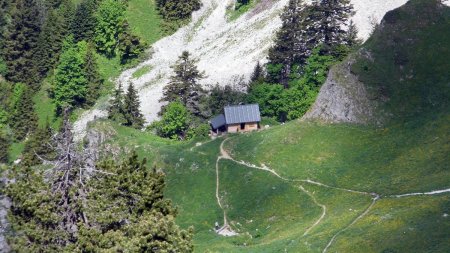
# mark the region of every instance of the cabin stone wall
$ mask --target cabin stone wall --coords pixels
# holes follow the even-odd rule
[[[231,133],[244,132],[248,132],[253,131],[258,129],[258,122],[251,122],[249,123],[244,123],[242,128],[241,124],[231,124],[227,126],[227,132]]]

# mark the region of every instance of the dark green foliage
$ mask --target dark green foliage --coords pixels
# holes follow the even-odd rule
[[[65,36],[68,32],[64,30],[64,19],[61,14],[54,10],[49,10],[48,16],[40,34],[38,41],[35,58],[38,64],[36,67],[41,78],[44,78],[50,70],[54,68],[58,60],[62,47]]]
[[[230,105],[237,105],[246,101],[246,94],[242,91],[237,88],[230,85],[223,86],[217,85],[213,86],[204,97],[202,103],[202,111],[205,117],[208,118],[223,113],[223,107]]]
[[[75,12],[75,16],[71,25],[71,29],[73,33],[76,42],[84,40],[87,41],[92,41],[94,37],[94,34],[97,20],[95,16],[95,12],[97,7],[97,0],[83,0],[77,7]]]
[[[127,22],[124,22],[122,30],[122,32],[119,36],[119,43],[118,50],[120,53],[121,64],[125,64],[130,61],[139,57],[144,51],[146,47],[146,43],[142,42],[140,38],[132,33]]]
[[[170,81],[168,85],[164,87],[163,93],[163,97],[160,101],[169,102],[179,101],[186,107],[195,115],[199,115],[199,101],[202,91],[201,85],[197,82],[204,77],[204,73],[198,70],[196,64],[196,60],[192,59],[190,53],[186,51],[184,51],[176,63],[172,68],[175,73],[170,79]]]
[[[268,70],[268,77],[270,82],[277,83],[281,83],[286,88],[288,88],[289,77],[291,74],[291,68],[295,63],[302,64],[308,55],[311,46],[306,36],[305,31],[308,25],[308,20],[309,8],[304,6],[301,0],[290,0],[288,4],[285,8],[281,16],[282,22],[282,26],[277,33],[275,44],[269,51],[269,65],[274,66],[274,68]]]
[[[326,50],[328,47],[331,51],[335,47],[344,44],[346,44],[347,34],[345,27],[349,25],[348,22],[349,18],[353,15],[353,6],[349,0],[318,0],[313,3],[310,17],[312,21],[310,29],[315,33],[314,38],[316,45],[320,44],[324,44]]]
[[[108,110],[108,118],[121,124],[125,122],[124,113],[124,108],[123,99],[124,95],[123,94],[122,85],[120,84],[114,92],[113,98],[111,102],[111,105]]]
[[[19,83],[15,85],[14,92],[14,97],[12,101],[11,109],[9,117],[9,123],[14,133],[15,138],[20,141],[26,138],[28,134],[32,132],[37,126],[37,116],[35,112],[34,105],[32,98],[32,93],[31,89],[24,85]]]
[[[3,59],[5,61],[7,68],[7,73],[6,78],[14,83],[21,82],[30,85],[34,83],[35,73],[32,71],[36,63],[33,60],[33,55],[35,52],[40,31],[40,14],[35,0],[17,0],[15,11],[12,14],[12,20],[6,31],[2,49]]]
[[[55,71],[55,74],[53,90],[54,101],[57,109],[57,113],[61,113],[62,108],[78,106],[85,104],[88,87],[88,81],[84,73],[85,67],[85,61],[87,46],[85,42],[79,42],[77,45],[72,42],[73,38],[69,37],[64,43],[64,48],[60,58],[59,63]]]
[[[158,135],[165,138],[176,139],[185,139],[187,130],[188,130],[191,119],[191,115],[185,106],[179,101],[175,101],[168,104],[165,108],[164,112],[160,121],[153,123],[152,127],[155,128]]]
[[[124,125],[139,129],[143,128],[145,121],[141,112],[140,111],[140,104],[139,97],[132,83],[130,83],[128,87],[127,92],[124,98],[124,110],[123,108],[125,121]]]
[[[106,0],[101,2],[96,13],[96,25],[94,41],[95,41],[98,50],[103,53],[109,57],[115,56],[117,47],[118,47],[120,34],[123,32],[123,25],[125,21],[125,6],[122,1],[114,0]]]
[[[50,123],[47,121],[43,127],[38,127],[33,133],[27,141],[24,148],[22,155],[22,166],[33,166],[41,164],[44,162],[40,159],[52,160],[52,156],[54,155],[54,143],[52,143],[53,132],[50,127]]]
[[[91,227],[83,226],[80,232],[80,238],[77,244],[77,251],[86,252],[97,252],[101,251],[114,252],[128,251],[133,252],[146,252],[150,251],[163,252],[193,252],[193,246],[191,242],[192,232],[181,230],[175,223],[176,211],[169,200],[164,199],[165,178],[163,172],[145,167],[146,160],[139,161],[136,153],[132,153],[124,162],[119,165],[112,162],[105,162],[100,164],[99,169],[112,174],[103,176],[100,180],[91,181],[89,186],[93,189],[89,194],[86,214],[89,218]]]
[[[176,0],[156,0],[157,9],[163,18],[167,21],[182,21],[186,20],[190,18],[192,13],[193,12],[200,9],[201,5],[201,1],[197,0],[186,0],[182,1]]]
[[[264,68],[263,67],[260,63],[259,61],[258,61],[250,78],[250,85],[252,84],[264,82],[265,76]]]
[[[0,48],[2,48],[3,38],[4,40],[3,34],[4,36],[5,29],[9,21],[9,18],[12,5],[12,0],[0,0]]]
[[[163,252],[193,252],[192,231],[181,230],[175,223],[176,211],[170,202],[164,198],[164,190],[165,184],[164,173],[149,169],[145,165],[146,161],[139,161],[138,156],[134,153],[119,165],[110,161],[100,163],[96,169],[103,172],[89,179],[80,176],[78,167],[74,166],[70,173],[69,182],[74,183],[64,190],[65,195],[61,195],[58,187],[52,187],[54,183],[58,183],[57,174],[49,180],[44,178],[44,170],[25,168],[15,168],[14,173],[15,183],[8,186],[6,192],[12,201],[11,213],[9,217],[12,229],[20,232],[8,238],[11,247],[16,251],[20,252],[25,250],[35,252],[146,252],[150,249],[157,249]],[[63,217],[72,218],[71,222],[75,227],[64,227],[68,222]],[[67,212],[74,214],[68,217]]]
[[[3,163],[7,163],[8,161],[8,151],[10,143],[10,141],[5,132],[4,132],[2,127],[0,125],[0,164]]]
[[[88,86],[87,84],[86,104],[90,105],[94,105],[96,101],[100,95],[100,90],[103,83],[103,79],[102,79],[98,70],[97,60],[96,58],[94,46],[92,44],[88,44],[84,61],[84,72]]]
[[[345,40],[345,44],[349,46],[351,48],[359,46],[362,44],[362,40],[358,38],[358,30],[356,26],[353,22],[352,19],[349,24]]]

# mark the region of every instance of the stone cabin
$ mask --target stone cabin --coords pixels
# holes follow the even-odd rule
[[[261,120],[260,112],[258,104],[250,104],[248,105],[244,105],[228,106],[224,108],[224,114],[219,115],[215,117],[209,122],[211,126],[213,134],[230,133],[244,132],[248,132],[258,130],[260,126],[259,124]]]

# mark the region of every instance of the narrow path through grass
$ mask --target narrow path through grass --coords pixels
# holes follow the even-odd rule
[[[286,182],[292,183],[296,182],[310,184],[331,189],[353,193],[372,196],[372,201],[368,207],[345,227],[334,234],[321,253],[325,253],[333,244],[339,235],[347,230],[368,214],[375,205],[377,201],[385,197],[394,198],[401,198],[410,196],[427,195],[436,195],[450,192],[450,189],[437,190],[423,193],[411,193],[395,195],[385,196],[382,197],[380,194],[373,192],[367,192],[337,187],[328,185],[308,179],[289,179],[282,176],[274,170],[269,168],[263,164],[259,166],[243,161],[238,161],[231,157],[229,153],[225,150],[224,145],[228,138],[225,138],[220,145],[220,154],[217,158],[216,163],[216,197],[219,207],[223,210],[224,216],[224,225],[218,230],[216,232],[221,235],[228,236],[233,236],[238,234],[229,226],[225,208],[223,207],[219,193],[220,182],[219,171],[219,164],[222,159],[231,161],[249,168],[265,171],[270,173],[280,179]],[[304,231],[303,237],[310,233],[310,231],[320,224],[323,219],[325,218],[327,209],[325,205],[319,203],[316,198],[301,185],[300,185],[299,189],[307,194],[311,198],[314,203],[322,209],[322,213],[318,220]]]

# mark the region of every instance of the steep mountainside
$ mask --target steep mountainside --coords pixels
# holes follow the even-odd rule
[[[450,92],[450,47],[450,8],[444,5],[436,6],[436,2],[430,1],[411,1],[401,8],[388,12],[374,34],[359,51],[332,69],[327,81],[323,86],[316,102],[304,119],[319,119],[335,122],[354,122],[369,123],[374,121],[380,123],[385,120],[415,116],[422,114],[444,112],[449,110]]]
[[[177,223],[184,227],[195,226],[195,252],[366,252],[370,253],[405,252],[450,252],[450,171],[448,157],[450,152],[449,69],[449,8],[433,4],[428,0],[414,0],[399,9],[388,13],[376,34],[354,55],[334,69],[315,106],[311,111],[320,122],[308,120],[295,121],[254,133],[231,135],[213,140],[182,143],[159,138],[150,133],[115,125],[107,121],[98,121],[95,128],[109,133],[107,147],[113,151],[131,147],[136,148],[140,155],[149,158],[153,166],[163,169],[167,177],[167,195],[179,209]],[[216,221],[222,229],[215,231]],[[360,122],[369,124],[351,124],[347,122]],[[337,122],[330,125],[321,121]],[[382,116],[378,122],[373,119]]]
[[[173,35],[163,39],[153,45],[153,53],[151,58],[134,68],[126,71],[118,78],[117,83],[121,83],[126,87],[130,81],[138,88],[142,104],[142,110],[148,123],[152,122],[156,117],[161,105],[159,101],[162,95],[162,89],[167,83],[169,77],[172,73],[171,67],[183,50],[189,50],[199,61],[199,69],[205,71],[208,77],[201,82],[205,85],[218,83],[224,85],[237,82],[240,78],[248,79],[257,61],[264,62],[267,55],[267,50],[271,46],[275,32],[282,25],[278,15],[289,0],[261,0],[255,8],[236,20],[232,21],[227,20],[227,9],[231,8],[235,0],[203,0],[203,8],[195,13],[192,22]],[[381,0],[352,0],[356,12],[354,19],[359,29],[361,38],[368,38],[373,22],[378,22],[386,12],[403,4],[408,0],[393,0],[389,1]],[[87,123],[93,119],[106,116],[104,101],[96,106],[96,108],[83,114],[75,126],[78,136],[83,135]],[[139,75],[133,74],[140,71]]]

